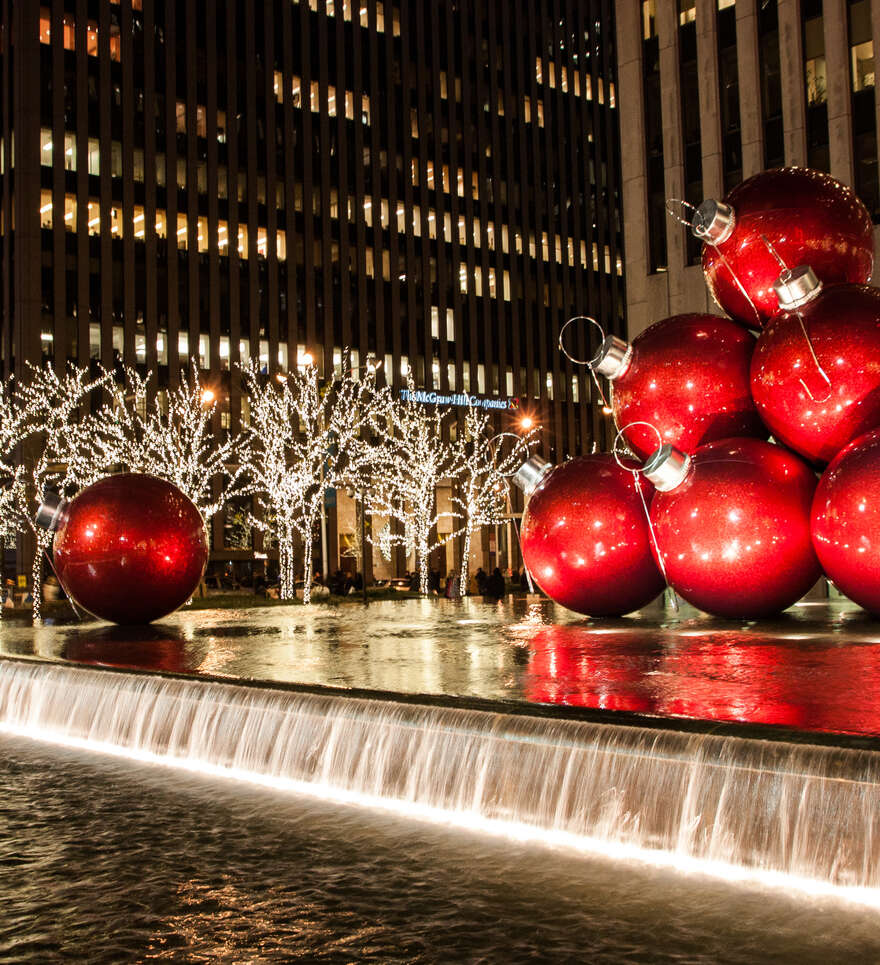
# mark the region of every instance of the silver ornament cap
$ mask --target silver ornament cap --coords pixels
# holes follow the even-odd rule
[[[53,491],[45,491],[35,516],[35,525],[49,532],[53,532],[58,528],[60,517],[68,502],[57,493]]]
[[[550,463],[537,456],[533,456],[523,463],[512,477],[512,482],[528,497],[535,491],[553,467]]]
[[[667,442],[654,451],[643,466],[643,473],[659,492],[667,492],[677,488],[687,475],[691,462],[691,457]]]
[[[792,269],[784,269],[773,285],[781,310],[786,311],[799,307],[812,301],[822,290],[822,284],[810,266],[802,265]]]
[[[691,224],[692,232],[698,239],[714,244],[721,244],[730,237],[735,225],[735,216],[733,208],[724,202],[713,199],[708,199],[703,201],[695,211]]]
[[[632,354],[632,345],[612,334],[605,337],[596,356],[590,361],[589,366],[594,372],[604,376],[612,381],[621,375],[628,369]]]

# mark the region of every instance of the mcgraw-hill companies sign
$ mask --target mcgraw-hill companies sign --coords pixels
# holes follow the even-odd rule
[[[506,398],[486,397],[464,393],[443,394],[432,390],[420,390],[400,389],[400,396],[403,401],[425,404],[447,405],[498,410],[516,410],[519,406],[519,398]]]

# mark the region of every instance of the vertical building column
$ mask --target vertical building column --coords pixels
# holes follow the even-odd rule
[[[659,47],[660,71],[662,82],[663,145],[665,172],[665,192],[667,198],[684,198],[684,170],[678,32],[678,5],[670,3],[658,4],[656,21]],[[668,270],[666,277],[669,299],[669,309],[672,314],[683,310],[682,299],[683,274],[686,262],[685,229],[669,218],[666,225]]]
[[[648,263],[648,228],[646,159],[641,44],[642,31],[640,23],[641,8],[638,0],[626,0],[616,5],[616,24],[618,63],[617,76],[618,102],[627,112],[621,117],[620,131],[623,222],[625,226],[625,264],[627,323],[630,338],[642,330],[649,324],[647,287]]]
[[[717,0],[696,0],[697,53],[700,70],[699,98],[700,110],[700,135],[701,139],[703,194],[706,198],[723,196],[723,176],[718,57],[718,37],[716,19]]]
[[[785,161],[787,165],[805,166],[807,161],[806,140],[806,108],[803,39],[801,24],[799,0],[778,0],[778,14],[785,153]]]
[[[824,0],[823,14],[826,55],[828,125],[829,139],[830,173],[848,185],[852,185],[854,180],[851,107],[852,103],[849,60],[846,0]]]
[[[738,69],[741,136],[743,168],[743,179],[747,178],[763,169],[764,163],[761,93],[758,39],[757,0],[738,0],[736,8],[737,65]]]

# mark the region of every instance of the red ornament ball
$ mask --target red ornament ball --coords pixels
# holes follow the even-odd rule
[[[837,588],[861,607],[880,615],[880,430],[876,430],[848,444],[830,464],[820,480],[813,500],[811,522],[813,543],[822,568]]]
[[[811,470],[798,456],[770,443],[752,439],[730,439],[707,444],[675,463],[675,452],[663,464],[663,453],[646,465],[646,474],[659,487],[651,506],[651,516],[667,578],[684,599],[705,612],[728,618],[758,618],[778,613],[796,602],[819,579],[820,571],[810,537],[810,507],[817,480]]]
[[[556,602],[577,612],[593,616],[618,616],[638,609],[653,600],[665,587],[652,555],[648,520],[632,473],[620,467],[609,453],[580,457],[550,470],[529,497],[521,527],[521,544],[524,561],[536,583]],[[639,477],[648,501],[650,487]]]
[[[733,436],[754,436],[765,439],[767,434],[752,401],[749,384],[750,361],[756,340],[751,334],[727,318],[704,314],[681,314],[658,321],[636,337],[621,359],[621,342],[613,336],[607,338],[591,366],[611,380],[614,421],[622,428],[638,421],[649,425],[633,425],[623,433],[633,452],[644,460],[658,447],[658,431],[663,441],[689,453],[703,443]]]
[[[720,204],[705,201],[695,219],[715,242],[703,244],[702,266],[711,294],[724,311],[748,327],[761,328],[779,309],[773,286],[781,268],[761,236],[766,236],[788,268],[809,263],[822,283],[866,283],[871,275],[873,260],[872,222],[867,210],[852,190],[825,173],[809,169],[788,167],[761,172],[735,187]],[[732,209],[732,223],[727,211]]]
[[[867,286],[841,285],[818,290],[807,303],[776,315],[761,334],[752,360],[751,377],[752,393],[759,413],[775,438],[815,463],[829,463],[846,444],[880,424],[880,291]],[[827,380],[817,366],[816,360],[827,375]]]
[[[117,474],[101,480],[85,489],[62,508],[53,551],[55,570],[64,589],[77,605],[98,617],[120,624],[145,624],[165,616],[187,601],[197,589],[207,564],[208,550],[204,523],[196,506],[170,482],[145,474]]]

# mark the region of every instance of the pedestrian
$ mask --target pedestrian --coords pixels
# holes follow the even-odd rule
[[[495,567],[492,574],[487,580],[484,595],[493,598],[500,600],[505,594],[505,589],[504,578],[499,568]]]
[[[484,595],[486,592],[486,585],[488,578],[481,566],[477,571],[475,579],[476,579],[477,588],[479,595]]]

